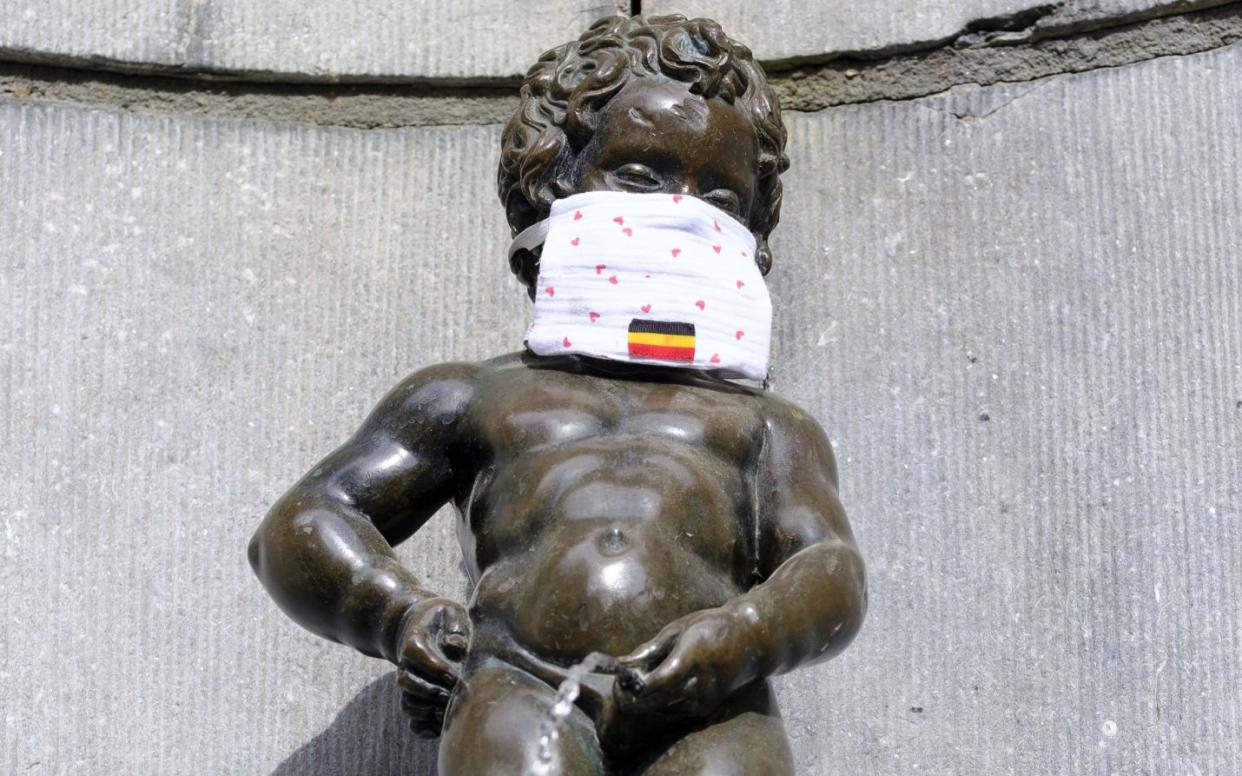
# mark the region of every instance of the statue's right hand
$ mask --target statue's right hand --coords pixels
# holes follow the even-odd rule
[[[411,606],[404,616],[398,649],[398,682],[403,692],[402,707],[411,719],[411,728],[419,737],[434,738],[440,734],[446,709],[453,690],[461,676],[461,663],[467,652],[471,630],[469,615],[463,606],[446,598],[429,597]]]

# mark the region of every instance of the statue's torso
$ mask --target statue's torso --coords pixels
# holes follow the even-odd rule
[[[752,581],[755,527],[754,468],[763,441],[762,395],[705,387],[643,382],[520,367],[504,370],[503,379],[489,380],[473,403],[471,422],[482,442],[481,465],[469,496],[463,500],[463,545],[468,565],[478,577],[474,607],[477,615],[502,624],[522,643],[546,658],[571,661],[597,650],[621,655],[681,615],[720,604],[747,588]]]

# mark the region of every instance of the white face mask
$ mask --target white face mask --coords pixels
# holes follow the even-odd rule
[[[527,346],[538,355],[580,354],[611,360],[718,371],[724,376],[764,380],[767,375],[773,310],[766,285],[755,261],[756,241],[750,230],[724,212],[692,196],[599,191],[580,194],[553,202],[549,218],[521,232],[512,243],[509,254],[543,244],[532,323],[526,335]]]

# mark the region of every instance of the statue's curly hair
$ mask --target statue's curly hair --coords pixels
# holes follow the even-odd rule
[[[662,75],[686,83],[691,93],[740,105],[753,121],[759,142],[758,188],[749,226],[759,239],[757,261],[765,274],[772,262],[766,239],[778,222],[782,198],[780,175],[790,164],[785,152],[786,136],[778,101],[749,48],[729,38],[715,21],[673,15],[648,18],[617,16],[597,20],[578,40],[547,51],[528,72],[520,94],[520,105],[503,132],[498,179],[499,193],[514,235],[548,215],[553,200],[573,194],[576,156],[596,132],[600,110],[623,88],[631,76]],[[519,251],[512,260],[512,270],[530,287],[537,269],[529,266],[529,256]]]

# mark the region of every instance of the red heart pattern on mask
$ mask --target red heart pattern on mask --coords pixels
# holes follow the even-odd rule
[[[685,286],[688,290],[700,285],[702,290],[688,292],[704,296],[692,300],[692,305],[704,314],[709,303],[713,306],[714,314],[733,317],[732,325],[748,325],[752,318],[735,309],[720,287],[727,286],[727,276],[736,272],[743,274],[753,270],[748,260],[746,267],[730,268],[730,262],[709,263],[703,253],[703,248],[710,247],[715,256],[722,256],[727,243],[743,257],[749,257],[748,251],[739,249],[732,228],[728,237],[723,235],[723,223],[709,214],[704,219],[700,216],[700,223],[710,220],[721,243],[711,243],[705,232],[699,231],[695,234],[679,233],[672,229],[665,231],[663,227],[651,230],[639,229],[635,224],[645,225],[646,220],[633,221],[631,217],[638,217],[637,213],[609,215],[605,212],[593,211],[592,218],[587,219],[585,211],[577,210],[572,213],[572,222],[583,222],[570,228],[580,233],[567,240],[575,248],[584,247],[593,252],[601,245],[607,246],[610,228],[605,228],[605,222],[611,221],[626,238],[633,238],[633,242],[614,243],[613,250],[626,259],[612,262],[615,266],[610,273],[608,263],[589,264],[589,253],[562,253],[572,268],[576,260],[578,266],[594,267],[596,276],[607,281],[612,286],[620,286],[620,271],[639,271],[626,277],[652,279],[654,270],[647,272],[642,271],[655,266],[654,260],[663,249],[673,259],[680,259],[684,254],[690,263],[691,270],[687,270],[685,263],[678,263],[676,272],[669,271],[669,281],[687,271],[708,273],[699,284]],[[669,292],[664,286],[646,286],[644,291],[634,284],[615,291],[597,286],[579,286],[576,277],[570,273],[566,278],[549,274],[543,289],[544,296],[537,310],[544,304],[575,314],[576,323],[548,332],[549,338],[543,341],[551,353],[557,348],[556,334],[561,334],[560,347],[565,350],[586,347],[588,352],[594,352],[596,338],[612,335],[609,326],[624,327],[634,316],[633,312],[627,315],[624,311],[638,309],[650,321],[652,317],[693,322],[709,331],[716,325],[725,330],[715,332],[716,341],[712,342],[704,329],[700,329],[700,352],[697,363],[703,368],[736,368],[739,362],[745,363],[743,354],[750,352],[740,345],[735,346],[720,341],[720,335],[727,339],[727,323],[687,314],[684,310],[679,314],[674,310],[679,306],[674,295],[667,299],[662,295]],[[752,283],[735,275],[735,287],[738,292],[745,292],[744,299],[753,303],[753,293],[746,288]],[[582,234],[595,235],[591,228],[600,228],[599,240],[593,239],[589,246],[584,246]],[[591,325],[602,324],[601,328],[593,328],[589,335],[583,333],[582,315],[585,315]],[[746,330],[736,328],[734,332],[735,339],[739,344],[746,336]],[[671,196],[673,204],[679,203],[689,195],[676,194]],[[619,266],[631,260],[630,253],[634,261],[647,263],[646,268],[642,264]],[[670,237],[683,243],[676,247],[668,245]],[[654,313],[655,302],[660,302],[661,313]],[[610,316],[607,322],[602,321],[605,309]],[[609,247],[604,247],[602,257],[607,254]],[[591,305],[606,305],[592,310]],[[652,294],[646,301],[640,297]],[[755,343],[749,343],[745,348],[752,348]],[[713,344],[718,350],[708,350]],[[587,343],[576,347],[577,342]],[[714,276],[718,271],[723,277]],[[688,238],[691,244],[684,243]]]

